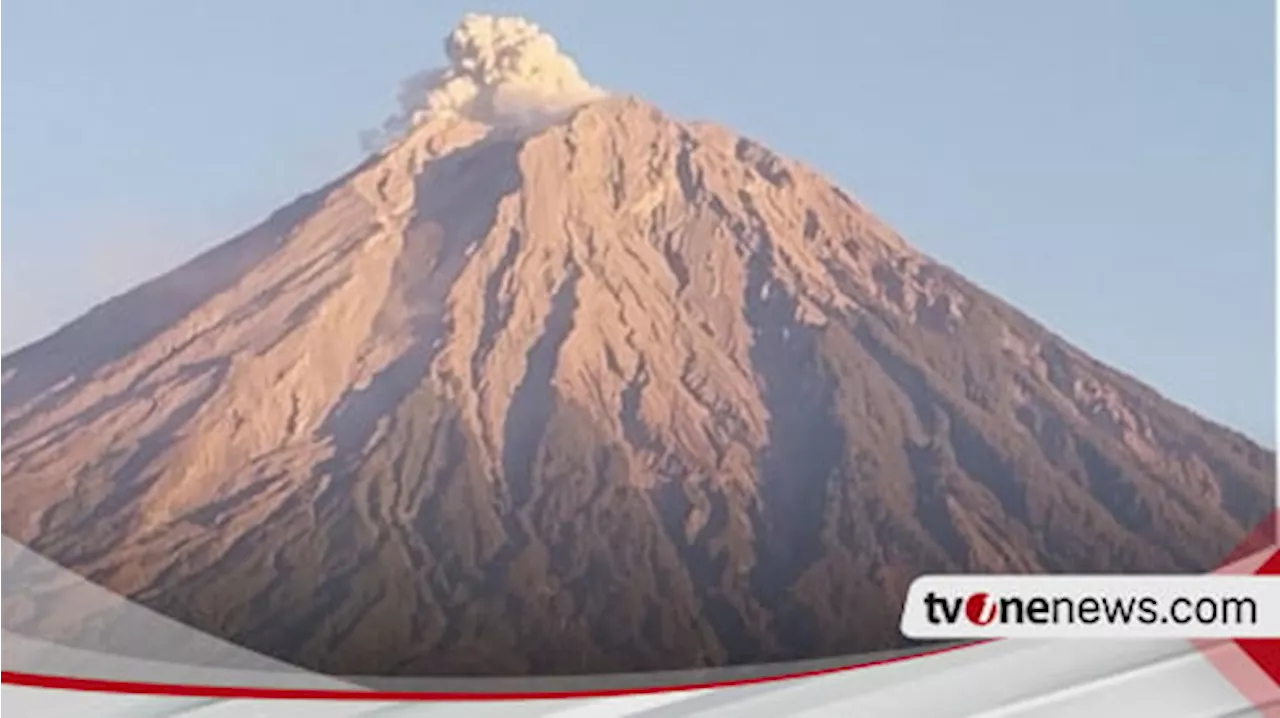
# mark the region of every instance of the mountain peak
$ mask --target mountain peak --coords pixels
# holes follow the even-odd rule
[[[204,630],[296,664],[340,674],[631,671],[803,658],[896,647],[901,602],[913,577],[932,572],[1169,572],[1210,570],[1274,504],[1274,456],[1076,350],[1018,311],[909,247],[893,230],[817,172],[715,124],[679,122],[637,98],[592,93],[536,27],[471,17],[449,39],[450,65],[428,86],[443,93],[381,155],[188,265],[102,305],[55,335],[4,359],[3,517],[7,534],[99,583]],[[505,91],[530,84],[571,90],[545,105],[546,94]]]

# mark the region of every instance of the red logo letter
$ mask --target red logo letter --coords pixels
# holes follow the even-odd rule
[[[980,626],[989,625],[996,617],[996,602],[989,599],[989,595],[985,593],[975,593],[968,597],[965,603],[965,613],[969,621]]]

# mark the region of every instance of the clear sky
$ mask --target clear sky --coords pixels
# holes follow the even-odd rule
[[[261,220],[272,210],[360,160],[359,131],[375,126],[394,108],[397,83],[414,71],[441,63],[441,39],[466,10],[518,12],[551,30],[595,83],[648,98],[678,117],[719,121],[817,167],[872,207],[917,246],[1018,306],[1095,356],[1147,381],[1165,394],[1274,446],[1275,323],[1273,3],[1269,0],[1023,0],[553,1],[469,4],[436,0],[127,0],[9,0],[2,38],[4,121],[11,141],[3,154],[4,347],[7,351],[44,334],[98,302]]]

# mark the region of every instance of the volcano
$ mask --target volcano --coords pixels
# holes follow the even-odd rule
[[[107,303],[3,360],[3,524],[6,535],[98,584],[201,630],[306,668],[347,675],[522,675],[657,670],[797,659],[902,647],[898,618],[909,581],[923,573],[1199,572],[1211,569],[1275,506],[1274,454],[1101,363],[913,247],[820,173],[718,125],[679,121],[637,98],[591,93],[541,115],[529,93],[483,94],[485,79],[418,114],[359,168],[279,211],[258,227]],[[520,105],[518,122],[496,98]]]

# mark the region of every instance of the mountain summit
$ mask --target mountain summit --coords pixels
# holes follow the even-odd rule
[[[3,360],[3,517],[6,534],[94,581],[198,628],[303,666],[344,674],[518,674],[671,669],[880,650],[902,645],[896,622],[908,583],[923,572],[1195,572],[1213,568],[1274,505],[1274,455],[1100,363],[920,252],[814,171],[716,125],[678,122],[641,101],[558,80],[571,93],[537,93],[470,56],[546,79],[492,38],[514,34],[549,58],[553,49],[520,23],[473,16],[450,44],[453,67],[431,75],[447,95],[409,113],[388,146],[343,178],[281,210],[255,229],[122,296]]]

